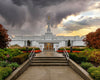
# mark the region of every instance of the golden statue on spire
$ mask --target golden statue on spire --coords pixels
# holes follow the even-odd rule
[[[50,16],[48,16],[48,20],[50,20]]]

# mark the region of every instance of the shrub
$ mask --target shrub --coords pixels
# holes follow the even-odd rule
[[[85,50],[80,52],[80,54],[85,55],[88,59],[88,61],[90,61],[94,62],[98,64],[100,64],[100,50],[99,49],[95,49],[91,48],[91,49],[88,48],[86,49]]]
[[[72,47],[72,50],[75,51],[82,51],[86,49],[84,48],[78,48]],[[62,47],[57,50],[64,50],[64,47]],[[65,47],[66,50],[70,50],[70,48],[68,46],[67,48]]]
[[[35,50],[40,50],[40,48],[35,48]]]
[[[0,80],[2,80],[2,76],[0,74]]]
[[[9,64],[5,61],[0,61],[0,65],[1,67],[5,67]]]
[[[86,62],[87,61],[87,57],[78,53],[70,53],[69,55],[71,59],[80,64],[82,62]]]
[[[15,56],[20,55],[18,54],[23,54],[23,52],[17,49],[10,49],[6,48],[4,49],[0,49],[0,58],[1,62],[3,60],[9,60],[9,61]]]
[[[17,64],[22,64],[28,57],[29,53],[26,53],[13,57],[12,61],[15,62],[19,63]]]
[[[13,69],[14,70],[18,67],[20,66],[15,62],[16,63],[9,63],[5,61],[1,61],[0,64],[1,67],[9,67]]]
[[[91,75],[94,79],[95,80],[100,80],[100,71],[96,70],[92,72]]]
[[[10,68],[15,69],[20,66],[15,62],[15,63],[8,64],[7,67],[12,67]]]
[[[9,48],[19,48],[21,46],[17,44],[9,46]]]
[[[21,47],[23,48],[19,48],[19,50],[23,51],[27,51],[27,48],[25,47]],[[28,48],[28,51],[30,51],[34,48]]]
[[[12,71],[13,70],[9,67],[3,67],[5,68],[1,67],[0,68],[0,74],[1,80],[6,78]]]
[[[88,71],[92,78],[94,78],[94,80],[100,80],[100,66],[98,67],[90,67],[88,70]]]
[[[93,66],[93,64],[86,62],[82,62],[81,64],[81,68],[82,67],[87,70],[89,68]]]
[[[27,48],[25,47],[21,47],[23,48],[19,48],[19,50],[23,51],[27,51]],[[28,47],[28,51],[31,51],[33,49],[32,47]],[[36,47],[34,47],[35,50],[40,50],[40,48]]]

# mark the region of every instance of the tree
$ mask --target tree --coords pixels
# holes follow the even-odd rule
[[[29,39],[27,42],[27,46],[31,46],[31,41]]]
[[[68,40],[68,47],[71,46],[70,40]]]
[[[7,35],[7,31],[0,23],[0,48],[6,48],[11,40],[10,39],[8,33]]]
[[[96,48],[96,49],[100,48],[100,28],[98,29],[94,32],[92,32],[86,35],[86,39],[85,37],[83,40],[89,48],[92,47],[92,48]]]

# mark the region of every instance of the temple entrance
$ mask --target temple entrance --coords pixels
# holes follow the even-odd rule
[[[44,45],[44,49],[47,50],[53,50],[53,43],[45,43]]]

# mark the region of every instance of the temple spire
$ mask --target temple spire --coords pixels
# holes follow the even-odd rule
[[[50,16],[48,16],[48,24],[47,33],[51,33],[50,24]]]

